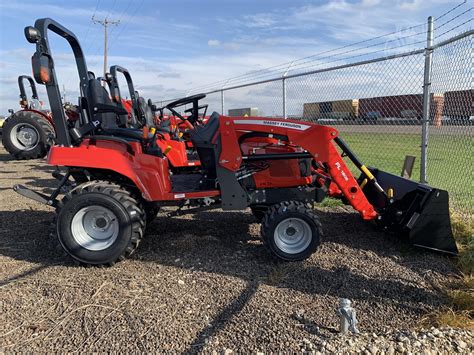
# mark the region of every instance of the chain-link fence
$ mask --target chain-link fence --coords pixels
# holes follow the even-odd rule
[[[431,91],[438,99],[438,105],[431,108],[427,158],[427,180],[429,184],[448,190],[450,194],[451,206],[458,211],[473,218],[474,212],[474,121],[473,58],[473,35],[471,31],[470,35],[462,37],[454,41],[435,48],[433,52],[433,63],[431,75]]]
[[[472,85],[473,79],[472,44],[473,30],[465,27],[472,19],[462,23],[464,32],[448,39],[446,34],[462,27],[451,18],[438,26],[446,30],[437,37],[433,36],[433,21],[431,17],[427,23],[378,37],[317,55],[261,70],[192,90],[188,94],[206,91],[210,112],[215,111],[231,116],[242,116],[279,117],[316,122],[322,124],[336,126],[343,138],[366,164],[400,175],[406,156],[415,157],[411,178],[449,191],[451,198],[451,206],[463,216],[471,221],[474,214],[473,185],[474,110]],[[457,20],[470,13],[471,8],[453,18]]]

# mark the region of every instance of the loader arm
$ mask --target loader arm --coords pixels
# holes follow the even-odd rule
[[[238,142],[237,131],[261,132],[288,137],[289,143],[300,147],[317,161],[324,163],[327,168],[330,177],[354,209],[359,212],[364,220],[374,220],[378,215],[373,205],[370,203],[336,147],[335,140],[338,136],[338,131],[331,127],[286,120],[255,118],[244,119],[240,118],[221,117],[220,130],[222,141],[222,150],[218,161],[222,167],[235,172],[240,168],[241,163],[244,159]],[[364,169],[360,169],[362,173],[368,173]]]
[[[338,131],[334,128],[310,123],[278,119],[269,119],[257,117],[247,118],[220,117],[220,131],[222,146],[218,164],[225,170],[236,173],[244,160],[258,160],[258,154],[243,156],[238,140],[238,135],[250,132],[260,132],[279,137],[286,137],[285,141],[292,146],[301,147],[302,151],[298,153],[286,154],[284,158],[313,158],[321,173],[318,182],[330,178],[328,190],[329,195],[336,197],[344,196],[347,201],[361,216],[365,220],[377,219],[386,230],[407,236],[412,244],[421,247],[453,254],[458,252],[453,236],[450,222],[448,192],[373,168],[367,168],[349,147],[338,135]],[[345,155],[362,172],[357,181],[343,159]],[[276,155],[262,154],[261,159],[278,159]],[[222,196],[225,201],[225,189],[222,189]],[[338,151],[339,147],[343,154]]]

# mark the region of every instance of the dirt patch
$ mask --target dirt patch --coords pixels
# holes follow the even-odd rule
[[[40,189],[55,186],[49,169],[42,160],[19,162],[11,161],[2,148],[0,158],[0,350],[13,351],[186,351],[190,352],[232,349],[244,352],[257,351],[302,350],[308,342],[322,346],[336,336],[337,318],[335,311],[340,296],[350,298],[358,312],[361,332],[380,334],[397,329],[409,329],[417,326],[422,315],[443,305],[446,301],[437,287],[457,273],[451,260],[443,256],[413,249],[397,239],[380,233],[371,225],[363,222],[350,208],[322,208],[318,210],[325,232],[323,244],[311,258],[304,262],[288,263],[276,261],[259,240],[259,225],[251,214],[216,211],[171,218],[163,212],[148,228],[146,237],[133,257],[110,268],[79,268],[63,253],[56,240],[49,236],[49,226],[53,216],[53,210],[18,195],[10,189],[17,183]]]

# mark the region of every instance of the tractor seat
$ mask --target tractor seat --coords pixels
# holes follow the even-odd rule
[[[210,148],[213,144],[211,143],[212,139],[217,131],[219,127],[219,115],[217,112],[213,112],[206,124],[197,126],[193,129],[189,131],[189,134],[194,147]]]
[[[128,142],[133,141],[137,142],[146,143],[143,145],[144,149],[143,152],[150,155],[157,156],[163,158],[163,152],[156,143],[157,142],[152,142],[154,135],[155,134],[149,133],[146,138],[143,135],[143,131],[139,129],[129,128],[111,128],[102,131],[103,133],[113,139],[121,139]]]
[[[137,100],[138,100],[138,105],[141,112],[142,117],[144,117],[145,121],[143,123],[150,127],[151,127],[155,126],[154,117],[153,111],[152,110],[148,103],[143,97],[139,96]]]
[[[203,170],[203,176],[201,186],[202,189],[211,189],[215,188],[217,176],[217,160],[220,154],[220,139],[218,139],[216,143],[212,143],[212,140],[218,131],[219,127],[219,113],[214,112],[207,123],[201,126],[197,126],[192,130],[189,131],[190,138],[198,154],[201,163],[201,167]]]
[[[100,81],[96,79],[90,79],[88,84],[87,97],[88,104],[92,107],[103,104],[101,105],[117,106],[117,104],[112,101],[106,89],[102,86]],[[117,128],[124,125],[126,122],[126,118],[113,112],[102,112],[98,113],[94,113],[92,119],[93,121],[96,120],[100,122],[102,129],[106,130],[110,128]]]
[[[160,131],[168,133],[171,133],[171,122],[168,118],[168,120],[162,120],[157,128]]]

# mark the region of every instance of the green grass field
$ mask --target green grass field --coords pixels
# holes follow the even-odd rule
[[[474,137],[455,135],[431,135],[429,139],[427,169],[427,179],[429,185],[447,190],[450,195],[451,208],[456,211],[471,218],[474,214],[474,172],[473,165]],[[412,180],[419,181],[420,173],[420,138],[419,134],[391,133],[354,133],[344,132],[339,135],[349,144],[351,148],[366,165],[376,167],[385,171],[400,175],[405,156],[410,155],[417,157],[412,175]]]

